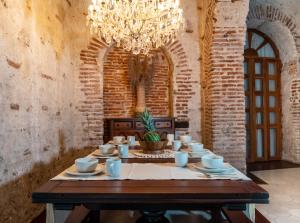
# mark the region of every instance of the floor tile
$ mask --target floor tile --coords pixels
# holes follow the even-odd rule
[[[300,168],[290,168],[286,169],[280,169],[272,170],[256,171],[250,172],[260,178],[267,183],[266,185],[262,184],[261,186],[269,192],[270,196],[270,204],[266,205],[257,205],[257,209],[269,220],[273,223],[300,223]]]

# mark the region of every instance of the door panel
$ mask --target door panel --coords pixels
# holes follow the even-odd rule
[[[278,61],[276,59],[264,58],[247,58],[246,56],[244,63],[244,68],[246,69],[244,78],[245,92],[245,106],[246,118],[247,140],[247,161],[250,162],[261,161],[276,160],[281,158],[281,126],[280,79],[279,70],[277,65]]]

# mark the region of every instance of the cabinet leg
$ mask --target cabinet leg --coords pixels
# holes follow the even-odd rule
[[[165,216],[164,218],[165,211],[142,211],[142,216],[138,219],[137,219],[136,223],[170,223],[168,219]]]
[[[221,208],[215,208],[217,209],[212,209],[211,212],[212,220],[211,218],[210,223],[222,223],[223,221],[222,212]]]
[[[100,223],[100,211],[91,211],[90,214],[90,222],[95,223]]]

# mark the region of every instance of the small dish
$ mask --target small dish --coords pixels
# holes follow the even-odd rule
[[[188,152],[190,156],[190,157],[195,158],[201,158],[205,155],[209,154],[209,152],[205,150],[204,151],[198,152]]]
[[[90,172],[78,172],[75,166],[76,165],[72,165],[72,166],[68,168],[65,172],[66,173],[69,175],[76,176],[92,176],[102,173],[104,171],[104,167],[101,165],[97,165],[96,169],[94,171]]]
[[[77,171],[80,172],[84,173],[85,172],[90,172],[94,171],[98,163],[98,160],[94,158],[90,157],[82,157],[84,158],[79,158],[75,160],[75,166]]]
[[[111,144],[116,146],[124,144],[127,144],[127,140],[123,140],[125,141],[122,143],[115,143],[111,140],[107,143],[110,144]],[[135,144],[132,146],[140,146],[140,145],[139,141],[135,141]]]
[[[230,173],[234,171],[234,168],[230,165],[228,164],[224,164],[222,167],[218,168],[210,168],[202,167],[204,166],[200,163],[196,163],[198,164],[195,164],[192,166],[201,172],[206,173]]]
[[[118,155],[118,151],[116,150],[115,150],[111,153],[107,154],[103,154],[99,152],[101,151],[97,150],[91,154],[94,155],[92,156],[99,157],[99,158],[106,157],[117,156]]]
[[[180,137],[179,135],[179,140],[183,143],[181,144],[187,145],[192,142],[192,136],[188,135],[181,135]]]
[[[114,152],[115,148],[115,146],[110,144],[105,144],[103,145],[99,145],[99,148],[100,154],[110,154]]]
[[[125,140],[121,142],[115,142],[112,140],[111,139],[108,143],[108,144],[117,145],[127,144],[127,140]]]
[[[224,165],[224,161],[223,163],[224,158],[221,156],[213,154],[208,154],[204,156],[201,159],[202,163],[204,167],[214,169],[218,168],[222,168]]]

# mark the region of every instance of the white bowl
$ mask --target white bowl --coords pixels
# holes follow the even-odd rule
[[[104,155],[108,155],[113,153],[115,149],[115,146],[110,144],[104,144],[106,145],[101,145],[99,146],[100,154]]]
[[[79,158],[75,160],[75,165],[78,172],[91,172],[95,170],[97,166],[98,162],[98,160],[97,159],[85,157],[86,158]]]
[[[207,168],[220,168],[224,167],[223,157],[222,156],[218,156],[213,154],[210,154],[202,156],[201,160],[204,167]]]
[[[125,137],[123,136],[114,136],[113,139],[114,144],[121,144],[125,141]]]
[[[203,144],[199,143],[190,143],[189,146],[192,150],[192,152],[196,152],[194,153],[198,152],[202,152],[204,149]]]
[[[179,138],[182,143],[187,144],[192,142],[192,137],[189,135],[183,135],[179,136]]]

